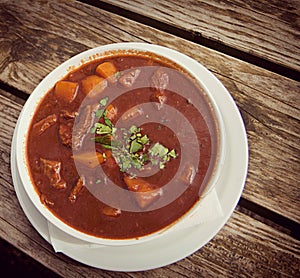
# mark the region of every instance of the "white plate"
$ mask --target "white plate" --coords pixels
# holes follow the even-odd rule
[[[224,121],[226,134],[226,155],[223,169],[216,186],[216,190],[224,213],[223,217],[199,226],[176,231],[160,238],[147,242],[130,246],[113,247],[85,248],[81,247],[77,250],[68,250],[63,253],[68,256],[82,263],[95,267],[108,270],[121,271],[138,271],[147,270],[164,266],[173,263],[190,255],[199,249],[212,239],[225,224],[228,219],[231,215],[242,193],[247,174],[248,162],[248,148],[246,132],[244,126],[240,113],[229,93],[218,79],[207,70],[206,85],[212,94],[220,110]],[[28,219],[45,240],[50,241],[48,231],[47,221],[38,211],[30,200],[25,191],[20,179],[16,163],[16,149],[15,136],[18,126],[16,126],[12,144],[11,157],[11,167],[13,180],[18,199]]]

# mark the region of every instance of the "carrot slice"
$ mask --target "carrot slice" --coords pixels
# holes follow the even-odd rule
[[[90,168],[94,168],[100,164],[104,162],[104,158],[102,153],[96,152],[85,152],[87,153],[82,153],[75,155],[74,154],[74,159],[87,166]]]
[[[116,117],[117,113],[117,108],[111,104],[109,104],[106,109],[107,111],[107,115],[106,113],[107,118],[111,120],[111,121]]]
[[[106,159],[107,158],[108,158],[112,157],[112,153],[111,150],[105,150]]]
[[[109,207],[111,206],[108,206],[104,207],[102,211],[104,215],[112,217],[116,217],[120,216],[121,212],[121,210],[117,208]]]
[[[75,98],[78,90],[78,83],[74,82],[66,81],[58,81],[55,86],[54,93],[54,94],[57,98],[58,99],[63,101],[67,103],[71,103]]]
[[[107,82],[104,78],[100,77],[97,75],[90,75],[81,80],[81,88],[84,94],[91,98],[96,96],[100,94],[107,86]]]
[[[116,81],[115,74],[117,73],[117,69],[116,68],[112,62],[105,62],[103,63],[98,65],[96,69],[96,73],[101,76],[105,78],[108,78],[109,81],[113,83]]]

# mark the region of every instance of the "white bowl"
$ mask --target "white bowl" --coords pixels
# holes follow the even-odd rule
[[[41,203],[39,196],[35,189],[30,177],[30,172],[26,160],[26,144],[28,131],[32,118],[37,106],[45,95],[50,89],[54,87],[55,83],[65,77],[69,72],[86,63],[104,56],[110,51],[125,50],[133,50],[149,52],[162,56],[174,62],[183,68],[195,78],[204,89],[209,99],[218,123],[219,135],[219,153],[215,169],[202,195],[205,194],[214,187],[220,175],[225,155],[225,150],[224,146],[225,138],[225,131],[221,115],[217,106],[211,94],[206,85],[209,84],[220,83],[220,81],[202,65],[193,59],[183,54],[165,47],[143,43],[119,43],[102,46],[88,50],[73,57],[59,66],[43,79],[30,96],[25,105],[20,116],[19,123],[20,127],[17,132],[16,144],[17,146],[16,151],[17,165],[20,176],[26,192],[33,203],[38,210],[47,220],[66,233],[79,239],[92,243],[107,245],[127,245],[139,243],[154,239],[165,234],[175,225],[198,209],[198,204],[201,202],[202,198],[182,217],[178,221],[159,231],[136,239],[113,239],[101,238],[84,233],[73,228],[65,223],[57,217]]]

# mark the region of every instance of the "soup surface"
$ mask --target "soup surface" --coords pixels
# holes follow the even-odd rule
[[[153,233],[173,223],[189,211],[199,199],[214,169],[218,152],[218,129],[211,107],[203,90],[187,73],[175,64],[151,53],[115,53],[109,56],[92,61],[72,71],[52,88],[39,103],[32,120],[27,139],[27,158],[32,180],[43,204],[55,215],[67,224],[80,231],[98,237],[116,239],[135,238]]]

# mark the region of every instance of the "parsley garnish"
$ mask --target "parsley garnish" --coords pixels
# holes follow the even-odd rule
[[[145,146],[150,144],[150,140],[146,134],[142,134],[141,128],[134,125],[132,125],[129,129],[121,128],[117,130],[111,121],[107,116],[108,111],[104,108],[108,103],[108,96],[99,101],[101,109],[96,111],[96,117],[102,122],[97,122],[91,130],[91,133],[96,134],[94,141],[101,144],[103,148],[112,150],[115,159],[119,166],[120,171],[124,172],[132,168],[141,169],[149,162],[153,165],[158,165],[160,169],[164,169],[167,162],[172,158],[176,158],[177,156],[174,149],[170,150],[168,148],[157,142],[146,152]],[[160,125],[158,129],[162,129]]]
[[[99,109],[101,110],[97,110],[95,114],[95,115],[97,118],[101,118],[104,112],[104,109]]]
[[[149,151],[149,153],[153,156],[157,156],[161,158],[163,158],[168,152],[169,151],[168,148],[165,147],[159,143],[156,143]]]
[[[144,145],[140,144],[136,139],[132,141],[130,145],[130,149],[129,151],[131,154],[137,152],[143,148],[143,146]]]
[[[149,149],[150,159],[153,165],[157,165],[159,164],[160,169],[163,169],[168,161],[170,161],[170,158],[176,158],[177,156],[175,151],[173,148],[170,152],[168,148],[157,142]]]
[[[112,132],[112,130],[110,126],[100,123],[95,123],[96,131],[95,129],[96,134],[100,135],[107,134],[111,134]]]
[[[106,97],[100,100],[99,102],[102,107],[106,106],[106,105],[108,101],[108,97],[106,95]]]

